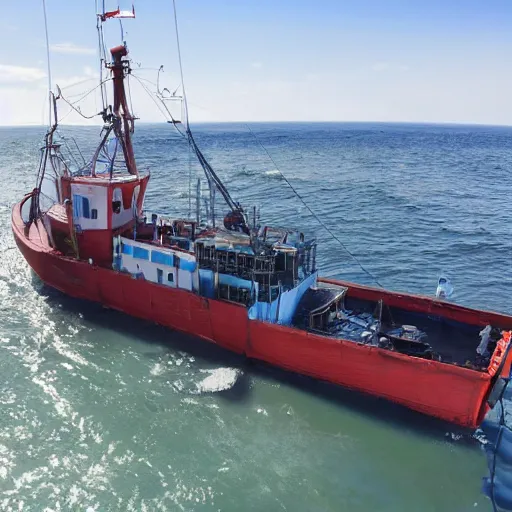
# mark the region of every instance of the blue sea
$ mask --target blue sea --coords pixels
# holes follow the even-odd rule
[[[16,248],[10,229],[10,207],[34,186],[44,128],[0,128],[0,357],[2,414],[0,418],[0,510],[241,511],[460,512],[493,510],[480,488],[488,469],[478,436],[379,400],[252,363],[203,342],[67,297],[44,286],[32,273]],[[301,228],[319,241],[318,262],[322,274],[367,284],[377,281],[389,289],[434,295],[440,274],[449,277],[454,287],[453,302],[512,314],[512,127],[340,123],[289,124],[217,124],[192,126],[197,142],[234,197],[247,207],[258,206],[263,223]],[[188,152],[186,143],[171,125],[140,125],[136,127],[135,144],[138,166],[152,173],[146,201],[147,208],[182,215],[195,210],[188,193],[201,171]],[[69,145],[73,136],[82,146],[86,160],[99,137],[99,127],[61,127]]]

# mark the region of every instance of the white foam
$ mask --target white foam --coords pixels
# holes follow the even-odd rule
[[[218,368],[211,370],[200,370],[204,373],[211,373],[207,377],[200,382],[196,384],[199,393],[216,392],[226,390],[232,388],[235,384],[241,372],[239,370],[231,368]]]
[[[160,363],[156,363],[150,371],[150,374],[154,376],[158,376],[163,374],[165,370],[164,366]]]

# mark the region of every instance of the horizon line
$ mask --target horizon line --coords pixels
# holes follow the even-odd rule
[[[500,123],[494,124],[482,122],[437,121],[393,121],[343,120],[263,120],[253,121],[231,120],[210,120],[188,123],[192,125],[223,124],[354,124],[407,125],[446,126],[464,126],[469,127],[473,126],[484,127],[512,127],[512,121],[510,124]],[[4,125],[0,124],[0,129],[9,128],[48,128],[47,124],[26,123],[24,124]],[[136,124],[143,125],[162,125],[173,124],[166,121],[143,121],[139,120]],[[101,124],[69,124],[63,123],[58,126],[71,127],[99,127]]]

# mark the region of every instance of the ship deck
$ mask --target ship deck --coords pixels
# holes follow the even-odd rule
[[[311,330],[319,334],[358,343],[365,343],[358,337],[363,328],[353,336],[347,336],[345,330],[338,331],[326,326],[321,330],[308,326],[310,312],[320,311],[341,298],[340,303],[343,311],[358,318],[368,318],[368,329],[371,323],[377,320],[374,315],[382,301],[382,314],[378,332],[385,336],[395,328],[401,326],[413,326],[427,335],[417,346],[420,350],[428,345],[432,351],[441,361],[484,371],[488,363],[477,354],[476,350],[481,340],[479,333],[486,324],[499,329],[510,329],[511,319],[499,314],[470,310],[466,308],[426,297],[410,296],[377,289],[370,289],[351,283],[331,281],[320,283],[318,287],[308,290],[301,301],[294,318],[294,325],[299,328]],[[488,347],[492,354],[496,342],[491,340]],[[419,300],[424,302],[421,309],[414,307]],[[372,293],[364,293],[368,289]]]
[[[413,325],[427,334],[428,337],[426,341],[441,358],[441,362],[452,363],[460,365],[475,361],[476,349],[480,342],[479,332],[481,328],[477,326],[463,323],[441,317],[432,317],[424,313],[407,311],[401,308],[390,307],[389,310],[391,318],[382,326],[384,331],[391,328],[390,320],[399,325]],[[347,309],[358,310],[371,313],[375,308],[375,303],[367,300],[355,298],[348,295],[345,302]]]

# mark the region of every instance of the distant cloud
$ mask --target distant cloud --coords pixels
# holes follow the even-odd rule
[[[91,55],[95,54],[96,50],[92,48],[85,47],[79,46],[73,43],[67,42],[62,43],[58,43],[50,45],[50,50],[55,53],[65,54],[84,55]]]
[[[257,69],[262,68],[263,64],[260,62],[256,61],[251,63],[251,67],[252,67]]]
[[[10,83],[8,84],[23,82],[25,83],[38,81],[47,76],[43,69],[38,68],[18,66],[0,64],[0,83]]]

